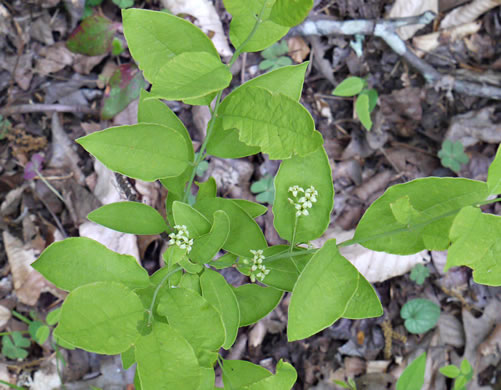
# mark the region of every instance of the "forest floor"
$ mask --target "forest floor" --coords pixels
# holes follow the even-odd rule
[[[151,274],[161,266],[161,253],[166,248],[160,236],[135,236],[104,230],[85,219],[88,213],[103,204],[125,199],[123,184],[142,202],[165,211],[166,190],[159,184],[126,179],[118,185],[114,175],[93,160],[74,140],[99,129],[137,123],[137,99],[140,87],[147,86],[124,45],[119,5],[128,6],[129,0],[86,0],[57,0],[0,0],[0,232],[0,330],[3,336],[0,360],[0,380],[24,387],[43,390],[59,388],[61,377],[67,389],[133,389],[133,371],[123,371],[118,357],[102,357],[82,351],[54,350],[49,340],[41,345],[32,340],[7,348],[12,332],[23,332],[29,339],[28,322],[32,329],[41,326],[49,312],[60,305],[66,293],[54,287],[29,266],[53,241],[73,236],[85,236],[97,239],[112,249],[135,255]],[[350,44],[354,37],[336,35],[325,37],[287,37],[268,55],[268,64],[309,62],[301,103],[307,107],[323,137],[331,165],[336,195],[331,224],[324,238],[350,238],[365,210],[391,185],[427,176],[448,176],[484,180],[501,140],[501,101],[427,84],[422,75],[400,57],[378,37],[366,36],[360,57]],[[229,358],[249,360],[272,370],[281,358],[292,363],[299,373],[295,389],[341,389],[333,381],[355,378],[358,389],[391,389],[408,363],[427,351],[427,373],[424,389],[452,389],[452,381],[439,373],[438,368],[468,359],[476,373],[469,389],[501,389],[501,289],[473,283],[471,270],[461,266],[443,273],[446,252],[426,252],[410,256],[396,256],[372,252],[358,246],[345,254],[374,285],[384,307],[383,317],[356,321],[343,319],[310,339],[288,343],[286,338],[287,298],[269,315],[254,326],[241,329]],[[463,32],[440,30],[440,22],[465,0],[407,0],[402,8],[386,0],[316,0],[312,15],[325,15],[339,20],[384,18],[391,10],[394,17],[419,14],[428,8],[438,11],[437,21],[417,31],[405,31],[407,42],[426,62],[442,73],[501,88],[501,6],[475,15]],[[261,201],[274,195],[267,179],[275,175],[280,163],[259,155],[236,160],[208,158],[208,166],[196,180],[215,177],[220,195],[257,201],[250,185],[260,182]],[[197,14],[211,3],[206,0],[136,0],[134,6],[156,10],[168,8],[207,31],[224,59],[231,55],[231,46],[214,31],[219,24],[227,35],[231,18],[219,0],[215,1],[215,12],[206,18]],[[108,17],[117,38],[110,53],[111,41],[92,43],[99,49],[97,55],[76,54],[68,49],[71,34],[80,24],[85,13]],[[369,86],[379,93],[371,131],[366,131],[354,113],[354,98],[332,96],[333,89],[348,76],[366,77]],[[441,314],[435,327],[423,334],[408,333],[399,309],[413,298],[425,298],[439,305]],[[170,101],[167,105],[182,119],[198,148],[210,115],[209,109]],[[247,53],[233,66],[233,86],[266,72],[262,53]],[[257,219],[270,245],[283,243],[273,229],[272,211]],[[438,155],[445,143],[457,143],[451,159],[464,160],[451,170]],[[238,286],[248,279],[232,268],[223,272],[228,281]],[[59,199],[33,169],[33,163],[63,198]],[[501,216],[500,203],[484,209]]]

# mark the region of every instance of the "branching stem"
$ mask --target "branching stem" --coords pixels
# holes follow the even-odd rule
[[[161,288],[169,278],[171,276],[175,273],[183,269],[180,267],[177,268],[167,273],[157,286],[155,289],[153,296],[152,301],[148,310],[147,309],[148,314],[148,318],[147,325],[149,328],[151,326],[153,318],[153,312],[154,306],[156,302],[158,293]]]

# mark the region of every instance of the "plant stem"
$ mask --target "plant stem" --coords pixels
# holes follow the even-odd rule
[[[188,181],[183,197],[183,203],[187,202],[196,173],[197,168],[201,161],[205,158],[206,154],[205,151],[212,134],[220,105],[223,91],[221,89],[216,96],[214,108],[211,112],[211,118],[208,127],[207,134],[201,146],[194,164],[189,181]],[[264,2],[253,28],[242,44],[236,49],[227,66],[230,68],[238,58],[244,47],[254,35],[262,21],[261,18],[265,8],[266,2]]]
[[[167,273],[157,286],[154,292],[153,296],[152,301],[148,310],[147,309],[148,315],[148,319],[147,326],[150,327],[152,322],[153,316],[153,309],[156,302],[157,296],[160,289],[169,278],[171,276],[175,273],[183,269],[180,267],[177,268]]]
[[[14,310],[12,310],[12,315],[22,321],[29,325],[33,322],[34,321],[32,321],[26,317],[22,315]]]
[[[265,260],[266,263],[275,262],[273,261],[279,260],[284,258],[288,258],[300,256],[308,254],[317,252],[319,248],[315,248],[313,249],[309,249],[293,252],[283,252],[279,254],[268,257]]]
[[[34,170],[37,175],[42,181],[65,205],[67,207],[66,201],[65,200],[62,196],[46,179],[39,170],[35,168]]]
[[[13,389],[18,390],[26,390],[26,388],[17,386],[2,380],[0,380],[0,384],[2,384]]]
[[[292,253],[292,251],[294,247],[295,243],[296,233],[297,229],[298,221],[299,218],[297,214],[295,216],[295,221],[294,225],[292,239],[289,248],[289,253]]]

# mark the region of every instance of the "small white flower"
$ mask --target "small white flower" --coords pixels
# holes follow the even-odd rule
[[[191,251],[193,243],[193,239],[190,239],[187,227],[184,225],[175,225],[174,227],[177,231],[177,233],[173,233],[169,234],[169,245],[176,245],[181,249],[185,249],[188,253]]]
[[[256,282],[256,278],[262,282],[265,277],[270,271],[266,269],[266,267],[263,263],[265,257],[262,250],[249,250],[253,256],[251,260],[245,259],[243,261],[244,264],[251,264],[250,269],[250,278],[252,282]]]

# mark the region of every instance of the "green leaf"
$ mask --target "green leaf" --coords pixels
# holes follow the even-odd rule
[[[460,178],[440,178],[431,177],[417,179],[407,183],[392,186],[379,198],[371,205],[362,218],[356,229],[354,240],[369,249],[395,254],[405,255],[419,252],[425,249],[434,250],[446,250],[449,244],[449,230],[452,224],[454,217],[462,207],[484,201],[487,196],[487,185],[482,182]],[[391,209],[391,204],[404,196],[408,196],[411,205],[420,215],[406,225],[397,221]]]
[[[402,308],[400,314],[405,321],[404,325],[410,333],[419,334],[424,333],[433,328],[436,324],[440,315],[440,307],[433,302],[427,299],[422,299],[418,298],[418,299],[409,300]]]
[[[212,222],[214,213],[218,210],[223,210],[228,216],[230,220],[230,233],[223,247],[225,250],[241,256],[248,256],[250,249],[261,249],[267,247],[266,240],[260,227],[243,209],[238,206],[231,200],[217,197],[205,199],[195,204],[195,208],[199,211]]]
[[[189,205],[183,202],[175,201],[172,207],[174,219],[176,225],[185,225],[189,233],[189,238],[197,238],[209,233],[211,228],[211,224],[207,218],[201,213],[196,209]]]
[[[112,43],[112,49],[111,54],[114,56],[118,56],[124,52],[126,48],[125,43],[125,42],[120,39],[116,37],[114,37]]]
[[[166,126],[179,133],[185,140],[188,151],[187,159],[190,163],[194,161],[194,153],[193,146],[190,135],[184,125],[174,112],[164,103],[158,99],[153,99],[149,93],[144,90],[141,90],[138,112],[138,122],[155,123]],[[161,183],[169,190],[169,195],[173,192],[179,194],[183,194],[185,186],[191,176],[192,166],[188,165],[183,173],[176,177],[161,179]]]
[[[262,152],[269,154],[270,159],[286,159],[296,155],[303,156],[316,150],[322,145],[323,139],[320,133],[315,130],[314,122],[308,111],[299,103],[283,94],[275,94],[263,88],[257,87],[249,87],[232,94],[224,108],[220,115],[223,121],[223,128],[227,130],[235,128],[239,131],[239,139],[247,145],[260,147]]]
[[[468,376],[473,373],[473,369],[471,365],[467,359],[463,359],[460,366],[461,373],[466,376]]]
[[[118,67],[111,77],[103,99],[103,106],[101,112],[102,119],[111,119],[117,114],[122,111],[134,100],[138,98],[142,89],[147,85],[137,67],[133,64],[125,64]]]
[[[250,217],[254,219],[261,215],[265,214],[268,210],[268,208],[267,207],[254,202],[243,199],[231,199],[235,204],[246,212]]]
[[[137,202],[122,201],[105,205],[95,210],[88,214],[88,219],[101,225],[117,231],[139,235],[152,235],[159,234],[167,230],[167,225],[160,213],[150,206]]]
[[[134,257],[129,255],[122,255],[110,250],[98,242],[84,237],[75,237],[52,243],[31,266],[59,288],[70,291],[80,286],[99,281],[113,281],[122,283],[131,288],[139,288],[148,286],[149,282],[147,271],[139,265]]]
[[[115,282],[96,282],[79,287],[71,291],[62,306],[61,318],[58,326],[55,331],[57,336],[76,347],[92,352],[103,354],[118,354],[127,350],[134,344],[139,334],[137,328],[138,323],[143,319],[144,308],[138,296],[126,286]]]
[[[131,367],[134,363],[136,363],[135,351],[135,347],[133,346],[127,350],[121,353],[121,360],[123,369],[126,370]]]
[[[332,93],[333,95],[338,96],[349,97],[354,96],[360,93],[365,88],[367,84],[365,80],[361,78],[357,77],[349,77],[344,80],[336,87]]]
[[[217,210],[213,216],[213,223],[210,231],[206,234],[195,239],[193,245],[191,252],[189,254],[190,259],[198,263],[202,264],[210,262],[212,259],[224,245],[230,233],[230,220],[227,214],[221,210]]]
[[[423,353],[412,362],[407,367],[400,376],[397,382],[396,386],[396,390],[421,390],[424,384],[424,380],[426,364],[426,353],[427,352]]]
[[[230,38],[232,45],[244,52],[253,52],[260,51],[264,49],[280,39],[288,32],[289,28],[280,25],[269,19],[274,1],[260,0],[251,1],[233,0],[223,0],[226,9],[232,16],[232,20],[230,26]],[[255,26],[257,17],[260,13],[264,5],[264,10],[260,17],[262,21],[259,25],[251,39],[246,41]],[[245,41],[245,46],[241,46]]]
[[[290,390],[294,385],[296,381],[297,377],[297,372],[291,364],[285,362],[281,359],[278,363],[276,369],[276,374],[263,379],[253,384],[248,387],[249,390]]]
[[[240,312],[237,299],[232,289],[223,276],[217,272],[207,269],[206,269],[200,278],[203,297],[219,312],[224,326],[225,334],[225,340],[223,346],[223,348],[227,350],[231,348],[236,339],[240,322]]]
[[[179,176],[190,164],[188,147],[182,136],[176,131],[168,127],[156,124],[140,123],[135,125],[114,127],[90,134],[76,140],[79,144],[111,170],[121,173],[129,177],[151,182],[161,178]]]
[[[442,145],[442,147],[438,154],[439,157],[443,166],[449,168],[457,173],[461,169],[461,164],[465,164],[469,162],[469,158],[464,152],[464,148],[462,144],[459,140],[453,143],[453,142],[449,140],[445,140]]]
[[[288,333],[288,341],[294,341],[308,337],[326,328],[342,317],[351,318],[366,318],[380,316],[383,311],[380,303],[372,287],[350,262],[339,253],[335,240],[328,240],[320,250],[315,253],[300,275],[294,288],[289,308]]]
[[[151,82],[155,80],[158,72],[169,60],[184,52],[206,52],[219,59],[217,51],[209,38],[199,29],[184,19],[162,12],[139,9],[122,10],[124,33],[128,43],[129,50],[143,72],[146,79]]]
[[[237,92],[245,94],[245,89],[249,87],[260,87],[265,88],[274,93],[281,93],[288,96],[294,100],[299,101],[303,85],[305,72],[307,68],[308,62],[299,65],[284,67],[270,72],[255,78],[248,81],[231,92],[222,102],[219,110],[219,114],[224,113],[226,106],[231,99],[231,96]],[[221,118],[217,118],[214,126],[213,133],[207,146],[208,153],[215,156],[225,158],[239,158],[258,153],[260,152],[260,147],[248,146],[239,140],[239,134],[236,129],[226,130],[223,129]]]
[[[199,295],[202,295],[200,280],[199,274],[184,273],[178,286],[183,288],[188,289],[193,291]]]
[[[238,257],[238,256],[231,253],[227,253],[217,259],[210,262],[207,264],[217,269],[222,269],[230,267],[234,265]]]
[[[439,368],[440,373],[441,373],[445,376],[452,379],[456,378],[460,375],[461,375],[460,369],[454,365],[449,365]]]
[[[217,95],[217,92],[213,92],[208,94],[201,97],[185,99],[183,99],[183,103],[190,105],[201,106],[206,106],[211,104],[211,103]]]
[[[250,189],[252,193],[258,194],[256,198],[259,202],[273,204],[274,199],[275,195],[275,191],[273,179],[274,179],[272,175],[267,175],[252,184]]]
[[[110,19],[100,15],[94,15],[84,19],[77,28],[73,31],[68,39],[66,44],[69,50],[75,53],[79,53],[89,56],[95,56],[105,54],[111,51],[112,43],[117,27]]]
[[[456,380],[454,384],[453,390],[466,390],[466,388],[465,387],[468,381],[468,379],[464,376],[459,376]]]
[[[170,288],[160,298],[157,309],[157,313],[166,317],[170,325],[180,332],[193,347],[200,362],[200,365],[204,367],[212,367],[213,354],[206,352],[215,352],[224,344],[225,338],[225,329],[220,314],[206,299],[199,295],[194,291],[182,288]]]
[[[263,278],[262,283],[268,286],[281,290],[288,291],[292,291],[295,284],[300,273],[312,256],[311,254],[306,254],[302,256],[286,257],[268,262],[265,258],[264,265],[271,271]],[[289,251],[289,247],[285,245],[278,245],[263,249],[263,255],[267,258],[280,254],[285,254]],[[251,263],[245,264],[241,261],[240,261],[237,268],[240,272],[246,275],[250,275],[251,272],[250,267]],[[245,258],[250,259],[250,254]]]
[[[119,8],[123,9],[131,7],[134,5],[134,0],[113,0],[113,3],[117,5]]]
[[[370,105],[369,98],[368,94],[362,92],[357,98],[355,102],[355,110],[359,119],[367,131],[371,130],[372,126],[372,122],[370,114]]]
[[[276,0],[271,11],[270,18],[272,21],[282,26],[291,27],[298,25],[306,18],[313,7],[315,1],[311,0]]]
[[[13,331],[10,335],[6,335],[2,336],[2,354],[8,358],[13,360],[24,359],[28,356],[28,352],[24,348],[29,347],[31,343],[29,339],[23,337],[21,333],[17,331]]]
[[[499,146],[495,157],[489,168],[488,172],[488,176],[487,183],[489,190],[489,195],[497,195],[501,194],[501,146]]]
[[[304,157],[296,156],[288,160],[283,161],[275,178],[276,195],[273,207],[274,226],[280,236],[291,243],[297,218],[295,242],[308,242],[321,236],[327,228],[330,222],[330,215],[333,207],[334,193],[331,170],[326,152],[322,146],[314,152]],[[290,203],[289,198],[294,198],[289,188],[296,185],[305,190],[312,186],[318,193],[317,200],[309,211],[309,215],[296,217],[296,208]],[[298,193],[298,197],[304,196]]]
[[[377,104],[378,98],[378,94],[376,90],[374,89],[369,89],[362,92],[363,94],[367,94],[367,95],[369,99],[369,112],[372,112],[376,106]]]
[[[51,326],[56,324],[58,323],[60,318],[61,308],[57,308],[48,313],[46,320],[47,325]]]
[[[501,286],[501,216],[485,214],[478,208],[470,207],[464,207],[457,215],[453,223],[449,233],[452,244],[449,249],[445,269],[447,271],[450,267],[464,265],[473,269],[473,279],[477,283],[495,286]]]
[[[199,188],[198,192],[197,193],[197,201],[200,201],[206,198],[215,198],[217,195],[217,187],[215,179],[211,176],[212,177],[209,177],[207,181],[203,182],[196,182],[196,184]]]
[[[269,287],[262,287],[256,284],[245,284],[235,288],[233,286],[233,291],[238,301],[240,312],[240,327],[251,325],[267,315],[278,305],[283,295],[282,291]]]
[[[210,93],[219,91],[227,87],[231,83],[232,75],[227,66],[222,63],[219,58],[206,52],[186,52],[178,55],[166,63],[156,74],[151,92],[155,97],[167,100],[178,100],[201,97]]]
[[[413,268],[410,275],[410,279],[414,281],[419,285],[422,285],[430,273],[430,270],[423,265],[421,264],[416,264]]]
[[[40,345],[44,344],[45,342],[48,338],[50,334],[50,329],[47,325],[41,324],[40,325],[36,330],[35,334],[33,336],[32,334],[33,341],[34,340]],[[35,323],[34,321],[32,324]]]
[[[266,49],[262,51],[261,56],[266,59],[269,60],[274,60],[283,55],[288,53],[289,50],[288,45],[286,40],[282,40],[284,41],[278,42],[276,43]]]
[[[242,389],[246,389],[251,385],[264,379],[273,376],[270,372],[264,368],[247,361],[235,360],[224,360],[223,367],[223,381],[226,388],[237,390]]]
[[[147,390],[188,389],[197,389],[201,379],[201,371],[194,350],[188,342],[174,327],[162,323],[154,322],[152,332],[145,336],[141,336],[136,343],[136,357],[138,364],[137,373],[141,383],[141,390]]]

